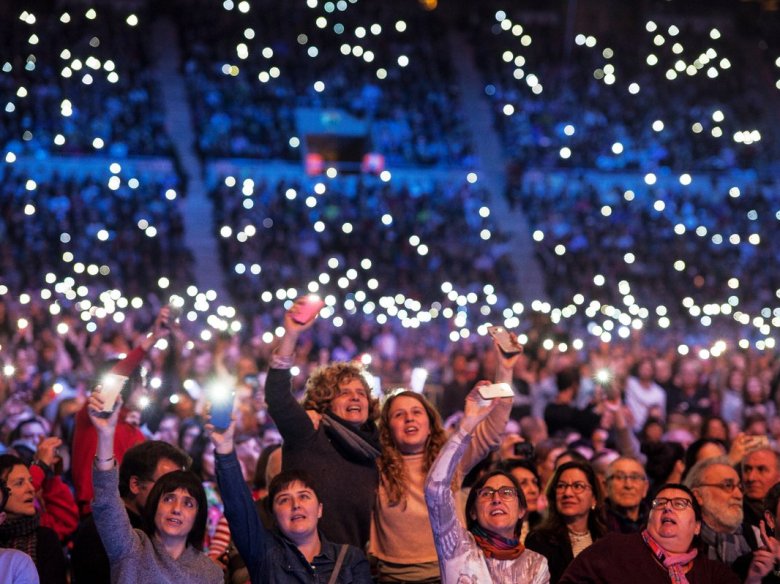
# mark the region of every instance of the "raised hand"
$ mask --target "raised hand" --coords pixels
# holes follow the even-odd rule
[[[486,418],[490,413],[503,399],[511,402],[511,398],[501,398],[490,400],[484,400],[479,394],[479,387],[485,385],[489,385],[490,381],[480,380],[469,393],[466,398],[464,408],[464,417],[461,422],[461,426],[470,432],[475,428],[477,424]]]
[[[121,403],[121,397],[118,397],[113,411],[107,416],[103,409],[104,402],[99,392],[100,386],[96,386],[96,391],[92,392],[88,400],[88,405],[87,405],[89,417],[93,425],[99,434],[108,434],[113,435],[118,421]]]
[[[35,459],[51,467],[58,458],[58,454],[57,450],[62,443],[61,439],[57,437],[47,437],[40,441],[37,448]]]
[[[207,423],[204,427],[210,439],[215,447],[215,451],[220,454],[228,454],[234,450],[234,438],[236,421],[235,419],[235,415],[233,415],[229,426],[223,431],[218,431],[212,423]]]

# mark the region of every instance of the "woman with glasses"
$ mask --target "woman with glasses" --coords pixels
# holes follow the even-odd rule
[[[549,502],[548,515],[539,527],[529,534],[526,540],[526,546],[544,556],[547,560],[550,571],[550,583],[555,584],[573,559],[607,532],[603,517],[604,513],[603,496],[599,482],[591,465],[587,462],[571,461],[557,467],[546,489],[546,496]]]
[[[708,559],[705,554],[699,553],[696,540],[701,528],[701,510],[691,490],[680,484],[666,484],[659,489],[652,501],[647,528],[640,533],[628,534],[611,533],[592,545],[572,562],[560,580],[560,584],[622,584],[633,581],[649,584],[703,584],[736,584],[740,581],[736,574],[721,562]]]
[[[456,506],[452,485],[459,464],[473,440],[475,428],[500,404],[499,400],[481,401],[475,388],[466,399],[464,417],[458,430],[446,443],[432,466],[425,483],[425,496],[441,572],[442,584],[458,584],[462,582],[496,583],[515,582],[542,584],[549,582],[549,573],[546,561],[542,556],[526,548],[518,539],[527,510],[525,498],[518,482],[511,474],[501,471],[494,471],[483,476],[474,485],[468,496],[465,511],[466,525],[461,524]]]
[[[424,482],[430,468],[446,441],[447,437],[438,412],[422,395],[411,391],[401,391],[390,396],[384,403],[380,417],[380,438],[382,453],[378,461],[380,480],[376,503],[372,516],[369,552],[377,561],[378,580],[381,584],[412,581],[422,584],[433,584],[441,581],[434,540],[424,496]],[[477,425],[471,442],[459,464],[458,476],[463,477],[493,449],[498,446],[510,414],[511,400],[498,402],[487,418]],[[496,381],[511,381],[513,364],[519,353],[507,358],[500,354]]]

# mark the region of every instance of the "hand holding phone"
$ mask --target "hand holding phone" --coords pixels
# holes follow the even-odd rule
[[[128,377],[109,372],[103,378],[101,384],[95,387],[94,391],[99,394],[103,402],[103,406],[101,412],[102,417],[108,417],[114,409],[116,401]]]
[[[505,357],[510,357],[519,353],[522,352],[522,348],[512,337],[508,330],[501,326],[492,326],[488,328],[488,333],[495,341]]]
[[[478,387],[478,392],[481,398],[485,400],[489,400],[507,397],[514,397],[514,393],[510,384],[506,383],[496,383],[483,385]]]
[[[290,312],[291,317],[294,322],[300,325],[304,325],[314,320],[326,303],[316,294],[308,294],[296,302]]]
[[[214,426],[217,431],[224,431],[229,427],[232,421],[233,405],[234,405],[233,392],[229,392],[227,395],[213,396],[211,400],[210,417],[210,423]]]

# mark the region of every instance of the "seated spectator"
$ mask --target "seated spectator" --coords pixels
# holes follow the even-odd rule
[[[118,490],[131,526],[136,529],[142,529],[144,510],[150,493],[156,482],[165,474],[178,470],[186,470],[190,465],[190,459],[184,452],[164,442],[158,441],[147,441],[138,444],[127,450],[119,467]],[[91,514],[82,521],[75,538],[71,556],[71,564],[74,577],[79,584],[103,584],[110,580],[110,565],[106,551],[97,529],[94,518]]]
[[[780,454],[768,447],[764,446],[750,452],[743,459],[741,465],[741,474],[744,487],[744,522],[750,525],[758,527],[759,523],[763,516],[764,504],[764,499],[772,486],[780,481]],[[759,441],[765,437],[757,437]]]
[[[497,399],[481,406],[476,388],[467,397],[463,419],[458,430],[447,442],[434,463],[426,479],[425,494],[438,555],[443,582],[514,582],[545,583],[550,581],[546,559],[527,548],[518,540],[527,509],[523,492],[515,478],[510,474],[500,471],[487,472],[473,485],[468,497],[465,510],[466,524],[462,525],[456,505],[452,485],[456,469],[472,439],[474,430],[501,402]]]
[[[695,584],[736,584],[740,581],[724,564],[707,558],[696,549],[695,538],[700,531],[701,511],[691,491],[683,485],[668,484],[661,487],[652,501],[647,528],[640,533],[628,534],[609,534],[585,551],[572,562],[560,580],[561,584],[622,584],[635,578],[645,584],[676,582]]]
[[[385,400],[380,416],[379,430],[382,453],[378,461],[380,484],[372,517],[369,553],[378,559],[378,578],[380,582],[394,582],[401,580],[423,582],[436,581],[441,578],[430,520],[424,500],[424,483],[429,470],[447,438],[440,417],[430,402],[420,394],[410,391],[401,391],[392,394]],[[472,468],[500,444],[501,435],[509,420],[510,404],[502,401],[492,410],[490,415],[474,429],[474,436],[462,458],[458,470],[460,478],[466,476]],[[516,355],[509,358],[499,357],[500,361],[496,371],[496,382],[510,382]]]
[[[729,566],[739,557],[757,548],[758,536],[749,525],[743,525],[743,488],[738,475],[725,456],[701,460],[693,467],[683,483],[692,490],[702,510],[701,538],[702,548],[708,558],[720,561]]]
[[[642,530],[647,522],[648,509],[644,500],[647,494],[649,485],[647,476],[643,467],[636,459],[621,457],[616,459],[607,467],[606,480],[606,521],[609,532],[628,533],[634,533]]]
[[[314,319],[303,325],[294,320],[302,305],[300,300],[286,313],[284,323],[285,333],[272,359],[265,388],[269,411],[284,439],[282,450],[282,470],[305,470],[320,479],[319,492],[323,505],[328,511],[320,525],[324,536],[337,543],[350,543],[362,549],[369,538],[371,516],[378,480],[375,460],[380,454],[378,434],[374,421],[378,416],[378,402],[370,393],[370,389],[360,367],[353,364],[335,363],[318,368],[307,381],[303,406],[292,395],[290,368],[298,336],[312,325]],[[313,417],[321,417],[317,428],[308,413],[311,409]]]
[[[584,436],[589,436],[598,425],[601,417],[591,409],[580,410],[575,407],[575,403],[580,382],[580,373],[578,368],[573,367],[559,371],[556,376],[556,382],[558,393],[554,402],[548,404],[544,411],[544,419],[547,425],[550,435],[556,435],[563,431],[575,430]]]
[[[73,445],[73,480],[78,504],[82,515],[88,515],[93,494],[91,477],[92,467],[91,462],[97,443],[97,436],[93,426],[89,421],[88,407],[86,403],[77,414]],[[129,399],[133,392],[137,390],[141,380],[133,378],[133,373],[138,369],[149,351],[158,340],[168,335],[169,331],[166,324],[170,309],[164,307],[156,317],[150,334],[123,359],[112,366],[110,373],[131,378],[122,390],[124,403],[132,404],[134,400]],[[129,411],[126,407],[121,414],[116,433],[116,439],[114,443],[116,459],[120,465],[127,450],[146,439],[143,434],[136,425],[127,419]]]
[[[16,549],[30,555],[37,569],[41,584],[65,584],[67,580],[67,562],[57,535],[52,529],[40,525],[40,514],[35,505],[35,490],[30,472],[21,459],[9,454],[2,454],[0,458],[0,480],[5,482],[9,490],[5,511],[6,520],[0,527],[0,547]]]
[[[530,533],[526,540],[527,547],[543,555],[547,560],[550,571],[550,583],[556,584],[570,562],[585,549],[604,535],[607,531],[603,517],[603,495],[594,471],[588,463],[576,462],[568,462],[557,467],[546,489],[546,495],[549,503],[548,514],[539,527]]]
[[[205,493],[199,479],[190,471],[177,470],[164,474],[150,490],[143,511],[143,529],[133,529],[118,490],[118,477],[113,442],[121,407],[115,407],[109,418],[100,417],[104,402],[99,394],[93,393],[89,400],[89,413],[98,434],[98,440],[93,472],[94,491],[93,514],[111,566],[111,581],[117,583],[135,583],[141,581],[150,581],[177,584],[183,582],[219,584],[223,582],[222,572],[201,550],[205,532],[207,506]]]
[[[625,390],[625,402],[632,414],[634,430],[639,431],[644,425],[649,416],[657,416],[662,418],[666,413],[666,392],[654,380],[655,373],[654,368],[654,359],[647,357],[638,361],[635,366],[633,374],[627,378]]]
[[[777,572],[777,566],[780,559],[780,501],[780,484],[775,484],[769,491],[765,497],[763,518],[760,522],[760,529],[761,545],[758,549],[739,558],[733,563],[732,568],[740,577],[744,584],[780,584],[780,576]],[[769,535],[770,529],[773,535]]]
[[[260,521],[248,487],[245,483],[235,451],[234,438],[235,420],[223,433],[211,428],[211,439],[216,448],[216,467],[218,484],[223,497],[225,512],[233,539],[247,567],[252,583],[318,580],[341,583],[370,584],[372,581],[367,560],[360,549],[346,544],[338,545],[326,539],[318,530],[319,521],[323,514],[323,506],[311,479],[303,470],[284,471],[272,479],[268,489],[268,500],[278,532],[269,531]]]
[[[527,512],[527,516],[523,522],[523,526],[519,538],[521,543],[525,543],[525,539],[530,531],[538,526],[542,520],[542,515],[539,505],[539,501],[541,493],[540,479],[535,466],[528,460],[511,460],[501,463],[501,469],[507,471],[516,479],[522,490],[526,501]]]
[[[37,570],[30,556],[24,552],[14,549],[0,548],[0,573],[4,574],[5,581],[9,584],[39,584],[39,579]],[[5,522],[6,516],[4,510],[9,495],[9,491],[4,480],[0,480],[0,527]]]

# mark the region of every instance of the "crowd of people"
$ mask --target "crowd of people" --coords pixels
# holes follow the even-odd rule
[[[412,379],[384,379],[380,389],[376,374],[400,369],[382,350],[402,341],[385,332],[353,360],[334,361],[339,347],[321,345],[332,324],[323,318],[300,322],[306,298],[268,315],[277,327],[275,342],[265,343],[251,333],[208,341],[188,336],[165,305],[155,315],[142,308],[122,330],[59,339],[41,329],[36,334],[52,344],[29,344],[19,335],[3,335],[0,345],[15,348],[2,380],[2,453],[0,475],[8,487],[5,524],[0,526],[0,546],[28,553],[42,582],[84,582],[133,581],[152,573],[198,581],[267,582],[339,572],[339,581],[454,582],[460,577],[541,582],[619,582],[637,561],[661,582],[668,571],[687,575],[690,582],[761,582],[780,547],[773,535],[780,475],[776,442],[780,437],[777,401],[780,372],[768,354],[732,351],[718,359],[679,358],[637,346],[604,345],[583,356],[574,351],[545,353],[532,331],[524,352],[504,353],[484,340],[440,358],[422,392],[410,390]],[[515,398],[483,400],[479,388],[492,382],[512,384]],[[220,391],[236,395],[232,417],[216,422]],[[112,375],[126,381],[115,408],[106,407]],[[21,569],[32,564],[14,552],[4,560]],[[604,550],[618,550],[623,563],[604,563]]]
[[[89,155],[106,153],[121,159],[128,156],[168,156],[172,153],[170,140],[164,128],[164,112],[160,95],[155,88],[154,72],[144,42],[149,34],[148,23],[142,23],[138,29],[128,25],[126,11],[105,6],[99,12],[62,7],[62,11],[38,10],[38,6],[8,3],[2,7],[0,27],[0,51],[4,65],[0,79],[0,91],[7,102],[0,128],[0,143],[5,151],[38,156],[49,154]]]
[[[780,283],[772,270],[765,270],[780,254],[772,235],[777,219],[775,213],[780,195],[776,181],[741,180],[736,177],[699,176],[688,186],[669,179],[662,185],[649,186],[638,178],[609,176],[573,171],[569,173],[527,173],[518,188],[512,190],[513,201],[520,205],[537,237],[537,255],[548,278],[556,285],[549,287],[554,306],[564,306],[578,294],[605,304],[624,306],[624,297],[630,293],[638,304],[654,312],[660,305],[675,329],[684,330],[700,320],[680,301],[688,296],[700,307],[709,304],[723,305],[732,302],[732,308],[754,316],[773,317],[766,309],[773,306]],[[720,322],[713,323],[714,334],[736,335],[743,326],[718,308]],[[630,292],[619,288],[620,281],[630,282]],[[604,282],[595,282],[595,275],[603,275]]]
[[[773,162],[777,146],[771,128],[772,79],[773,57],[755,47],[757,19],[738,19],[733,9],[713,10],[708,21],[669,5],[625,15],[620,31],[606,29],[591,21],[591,29],[580,27],[575,38],[568,37],[567,23],[561,11],[520,7],[503,10],[503,3],[482,3],[479,24],[471,34],[486,85],[486,96],[493,105],[495,122],[515,168],[588,168],[606,171],[625,170],[652,171],[662,166],[686,172],[766,167]],[[757,131],[761,139],[735,140],[733,136],[746,130]],[[748,20],[753,24],[748,28],[739,25]]]
[[[194,288],[192,257],[184,246],[179,179],[84,168],[66,173],[55,165],[12,166],[17,155],[106,151],[114,157],[171,154],[144,41],[156,11],[147,6],[137,25],[120,7],[51,12],[0,6],[0,48],[15,58],[1,59],[0,89],[5,101],[0,133],[6,164],[0,168],[0,568],[3,581],[83,584],[91,582],[443,582],[619,583],[641,574],[642,582],[773,583],[780,560],[780,371],[770,339],[779,282],[770,267],[780,256],[773,239],[779,185],[763,178],[775,144],[764,129],[763,76],[751,76],[745,40],[724,29],[720,40],[684,17],[673,34],[666,11],[659,45],[645,21],[633,23],[638,35],[566,44],[560,23],[545,10],[513,14],[491,0],[454,19],[474,48],[515,172],[507,193],[529,218],[555,309],[526,309],[514,300],[523,283],[479,181],[417,178],[221,176],[210,193],[222,264],[233,303]],[[391,166],[469,167],[473,160],[455,76],[451,37],[440,12],[363,2],[226,2],[159,8],[177,24],[201,156],[297,160],[295,108],[339,108],[369,122],[372,144]],[[605,305],[638,305],[670,323],[627,332],[604,342],[585,311],[559,319],[577,296]],[[719,76],[666,77],[675,37],[690,55],[716,44]],[[479,325],[500,320],[512,331],[509,353],[492,344]],[[336,301],[307,316],[307,287],[336,290]],[[660,185],[634,184],[612,171],[658,170]],[[763,134],[758,147],[735,143],[732,134],[755,126]],[[693,183],[670,184],[662,166],[692,172]],[[750,317],[731,327],[725,305]],[[540,94],[516,70],[545,83]],[[650,50],[664,58],[656,67],[644,60]],[[617,94],[631,78],[639,93]],[[540,172],[537,167],[571,167],[569,172]],[[734,170],[755,165],[759,178]],[[620,83],[606,83],[613,64]]]
[[[355,7],[340,6],[332,15],[321,6],[285,5],[266,1],[238,19],[236,9],[226,10],[218,4],[201,2],[196,10],[188,10],[177,15],[181,29],[185,56],[184,70],[198,127],[198,148],[205,158],[233,157],[299,159],[302,148],[289,144],[292,137],[303,139],[295,117],[296,108],[328,108],[346,111],[366,124],[371,150],[383,154],[389,165],[422,167],[466,165],[472,154],[454,78],[446,32],[436,14],[428,14],[412,6],[363,5]],[[322,26],[320,19],[332,21]]]
[[[94,300],[101,291],[121,288],[126,294],[143,296],[157,288],[159,278],[165,277],[179,287],[191,281],[191,256],[184,244],[182,215],[179,206],[178,181],[174,175],[133,177],[131,172],[104,170],[61,171],[53,170],[33,173],[34,181],[27,171],[8,165],[0,168],[0,267],[3,273],[2,283],[17,296],[24,291],[39,291],[70,278],[73,292],[82,284],[93,288],[80,296]]]
[[[320,274],[327,274],[334,284],[352,269],[355,273],[346,292],[353,296],[361,291],[366,297],[361,301],[378,303],[380,297],[399,294],[422,303],[421,309],[447,298],[440,284],[448,280],[459,293],[481,292],[485,283],[495,283],[495,289],[503,293],[503,305],[517,294],[508,238],[496,228],[496,219],[489,216],[488,197],[483,186],[462,180],[411,179],[387,183],[373,176],[338,178],[334,180],[222,176],[210,193],[214,206],[214,231],[218,234],[222,261],[233,298],[246,314],[259,309],[258,297],[270,287],[285,289],[315,280],[326,285]]]

